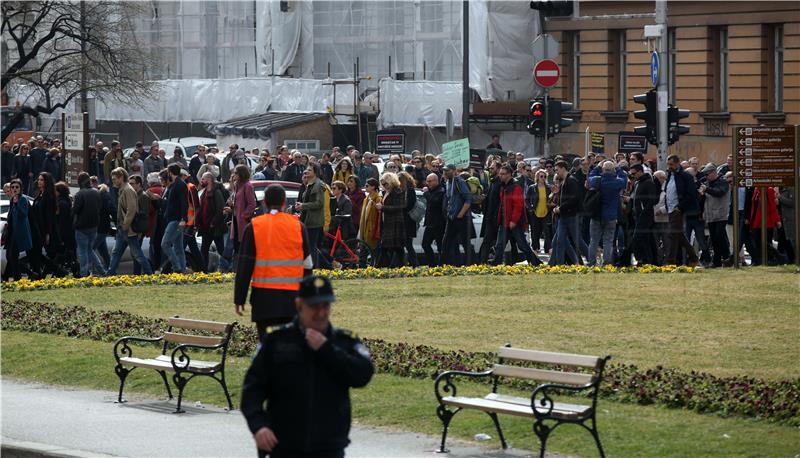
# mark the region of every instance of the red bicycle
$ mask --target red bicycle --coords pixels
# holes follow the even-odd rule
[[[341,228],[337,227],[335,234],[325,231],[324,235],[330,244],[330,249],[325,252],[336,268],[338,263],[343,268],[352,268],[365,267],[374,263],[374,254],[371,248],[356,238],[352,238],[345,241],[342,237]]]

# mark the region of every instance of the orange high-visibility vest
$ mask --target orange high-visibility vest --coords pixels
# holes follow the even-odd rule
[[[303,276],[303,243],[301,225],[298,219],[284,212],[278,212],[274,214],[268,213],[251,219],[256,249],[255,263],[250,286],[257,288],[288,290],[297,291]]]
[[[192,197],[195,186],[187,181],[188,206],[186,226],[193,226],[195,223],[195,217],[196,211]]]

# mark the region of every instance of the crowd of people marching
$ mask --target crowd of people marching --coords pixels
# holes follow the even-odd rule
[[[340,231],[344,240],[357,238],[372,264],[383,266],[529,262],[538,265],[546,255],[549,264],[625,265],[638,264],[680,264],[718,267],[733,264],[732,251],[746,249],[752,264],[761,264],[760,231],[767,230],[769,263],[788,263],[794,260],[794,188],[745,188],[734,186],[729,155],[725,164],[699,164],[697,157],[684,160],[670,155],[667,170],[658,170],[639,153],[617,154],[612,157],[592,153],[568,161],[562,156],[530,162],[522,153],[502,152],[496,139],[489,147],[484,167],[458,168],[429,153],[393,154],[386,161],[350,146],[343,151],[336,147],[318,157],[280,146],[274,155],[265,149],[244,150],[233,144],[226,153],[200,145],[188,159],[178,147],[170,160],[155,141],[146,153],[141,142],[127,159],[117,141],[108,148],[99,142],[90,151],[86,170],[77,176],[79,190],[73,194],[62,178],[61,145],[39,137],[27,143],[2,144],[2,184],[10,206],[2,237],[7,260],[3,280],[51,276],[115,275],[125,250],[130,250],[134,273],[232,270],[245,228],[259,207],[251,180],[281,180],[300,184],[298,202],[286,210],[298,214],[307,230],[315,267],[337,267],[319,248],[326,232]],[[740,246],[732,247],[733,212],[739,212]],[[411,240],[422,230],[422,253],[417,253]],[[212,265],[209,255],[213,244],[220,260]],[[482,214],[480,229],[476,230],[474,214]],[[732,192],[738,192],[738,208],[733,208]],[[761,228],[761,211],[766,211],[766,227]],[[766,193],[766,208],[761,209],[761,192]],[[106,238],[114,237],[113,249],[109,252]],[[247,155],[259,158],[254,168]],[[482,238],[475,251],[471,240]],[[146,238],[149,243],[147,253],[141,249]]]

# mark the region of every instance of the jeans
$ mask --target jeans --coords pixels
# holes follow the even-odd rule
[[[503,226],[499,227],[496,246],[495,244],[495,256],[492,265],[500,265],[503,261],[506,243],[509,241],[509,236],[515,240],[517,246],[524,256],[530,265],[538,265],[542,262],[536,257],[526,239],[524,229],[518,225],[513,229],[507,228]]]
[[[460,251],[460,246],[463,247],[467,258],[467,263],[473,259],[471,246],[469,242],[469,230],[470,218],[469,213],[462,218],[448,219],[445,231],[443,242],[445,250],[442,262],[443,264],[460,265],[464,265],[464,259]]]
[[[573,258],[577,263],[581,264],[581,258],[576,249],[579,238],[578,216],[561,216],[559,219],[555,229],[555,234],[553,240],[553,253],[549,262],[550,265],[558,265],[565,264],[567,255]]]
[[[153,273],[152,269],[149,262],[143,253],[139,241],[138,236],[128,236],[126,231],[121,229],[117,231],[113,253],[105,276],[116,275],[116,271],[119,265],[122,256],[127,248],[130,247],[131,254],[134,260],[141,264],[145,274],[149,275]]]
[[[687,240],[691,240],[691,235],[693,231],[700,248],[700,259],[705,262],[710,262],[711,260],[708,249],[708,243],[704,233],[705,227],[705,222],[698,216],[686,216],[685,221],[685,231]]]
[[[597,250],[601,239],[603,244],[603,265],[612,265],[614,262],[614,242],[617,226],[617,220],[603,221],[595,219],[591,219],[590,224],[590,242],[588,250],[588,263],[592,266],[596,264]]]
[[[211,234],[204,234],[202,237],[201,253],[204,265],[204,270],[209,270],[209,253],[212,242],[213,242],[219,255],[222,256],[224,252],[225,247],[224,240],[224,234],[217,235]]]
[[[94,251],[94,247],[97,236],[97,227],[86,229],[76,229],[75,234],[80,271],[80,277],[88,276],[90,267],[94,266],[95,272],[99,274],[105,272],[103,266],[98,256]]]
[[[172,265],[172,272],[181,273],[185,272],[186,268],[185,252],[183,246],[183,230],[179,226],[179,221],[169,221],[166,226],[161,245],[163,255],[165,259],[170,261]]]
[[[709,222],[708,224],[710,235],[711,243],[713,247],[713,266],[722,266],[722,261],[728,259],[730,255],[729,246],[726,230],[726,221],[718,221],[716,222]]]
[[[439,258],[442,254],[443,248],[442,242],[444,233],[443,227],[425,227],[422,242],[422,247],[424,251],[428,266],[433,267],[437,266],[439,263]],[[436,244],[438,255],[435,255],[432,246],[435,241]]]
[[[684,214],[679,210],[675,210],[669,214],[669,219],[665,241],[666,248],[665,263],[669,265],[677,265],[681,259],[681,249],[685,250],[687,258],[687,262],[694,263],[698,261],[696,253],[686,237],[684,230]]]
[[[108,266],[110,262],[111,257],[108,249],[107,242],[108,235],[105,233],[97,233],[93,246],[94,250],[101,260],[104,266]],[[105,271],[105,268],[102,270]]]

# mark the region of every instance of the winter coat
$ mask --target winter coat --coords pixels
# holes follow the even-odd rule
[[[651,176],[645,174],[637,180],[634,189],[632,196],[632,210],[633,216],[636,222],[648,223],[652,223],[654,219],[654,208],[659,201],[660,191],[657,184],[653,181]]]
[[[371,195],[366,195],[363,201],[359,224],[359,228],[358,239],[370,247],[374,249],[377,245],[380,239],[381,211],[376,208],[376,204],[381,201],[379,194],[374,191]]]
[[[410,211],[414,208],[417,199],[415,189],[409,186],[405,191],[405,201],[406,203],[404,211],[404,220],[405,224],[406,236],[412,238],[416,235],[417,229],[417,224],[410,216]]]
[[[730,197],[731,199],[730,187],[727,181],[723,178],[718,177],[715,181],[707,181],[706,185],[703,218],[707,223],[716,222],[727,221],[730,208]]]
[[[423,195],[426,201],[426,212],[424,222],[425,227],[439,228],[444,229],[446,222],[444,212],[445,191],[443,186],[439,185],[436,188],[427,190]]]
[[[770,187],[766,188],[757,188],[753,191],[750,219],[750,229],[761,229],[761,215],[760,194],[765,189],[767,190],[766,199],[766,218],[767,228],[770,229],[774,228],[780,222],[780,218],[778,214],[776,202],[775,188]]]
[[[405,215],[406,199],[406,195],[401,188],[394,188],[383,197],[383,206],[382,210],[383,222],[381,230],[381,246],[385,248],[399,248],[405,246],[406,238],[406,228],[404,219]]]
[[[355,233],[355,228],[352,220],[353,204],[347,196],[343,193],[335,201],[336,207],[335,212],[330,222],[329,232],[334,235],[338,227],[341,228],[341,237],[345,240],[349,240]]]
[[[524,203],[522,184],[513,180],[506,184],[502,184],[500,192],[500,206],[497,217],[498,226],[509,228],[511,222],[516,223],[517,227],[521,227],[524,231],[528,226],[527,213]]]
[[[27,196],[21,193],[16,203],[12,203],[9,212],[9,222],[12,232],[11,236],[15,243],[17,248],[20,252],[29,250],[32,246],[31,228],[29,220],[30,204]]]
[[[600,220],[605,221],[612,221],[620,218],[620,194],[626,187],[628,181],[624,171],[621,167],[617,167],[616,174],[604,173],[599,176],[590,176],[588,180],[590,188],[600,190],[601,198],[601,207]]]
[[[101,195],[95,188],[88,187],[81,189],[76,193],[73,206],[74,228],[78,230],[97,228],[99,224],[100,214],[102,203]]]
[[[234,204],[234,214],[236,231],[231,231],[231,238],[235,237],[240,243],[243,237],[245,228],[250,222],[256,208],[256,199],[254,190],[252,185],[249,181],[244,183],[239,183],[236,188]]]
[[[680,166],[676,171],[669,173],[665,186],[665,190],[671,180],[676,180],[675,185],[678,198],[678,202],[677,206],[685,216],[694,216],[699,215],[701,211],[699,203],[699,197],[694,179],[691,175],[683,170]]]
[[[778,198],[783,224],[787,239],[794,241],[796,224],[794,211],[796,203],[795,202],[795,195],[794,188],[788,187],[781,188]]]
[[[321,180],[317,178],[313,182],[308,184],[300,199],[303,206],[301,214],[301,220],[305,225],[307,229],[323,228],[325,225],[325,210],[324,206],[329,204],[325,197],[325,186]]]
[[[352,217],[353,223],[357,229],[359,227],[362,209],[364,200],[366,196],[365,192],[361,188],[356,188],[355,192],[350,192],[349,190],[345,191],[345,195],[351,200],[353,208],[352,213]]]
[[[132,224],[138,210],[138,195],[128,183],[124,183],[119,189],[119,194],[117,210],[117,231],[126,230],[128,236],[135,236],[138,234],[132,229]]]

